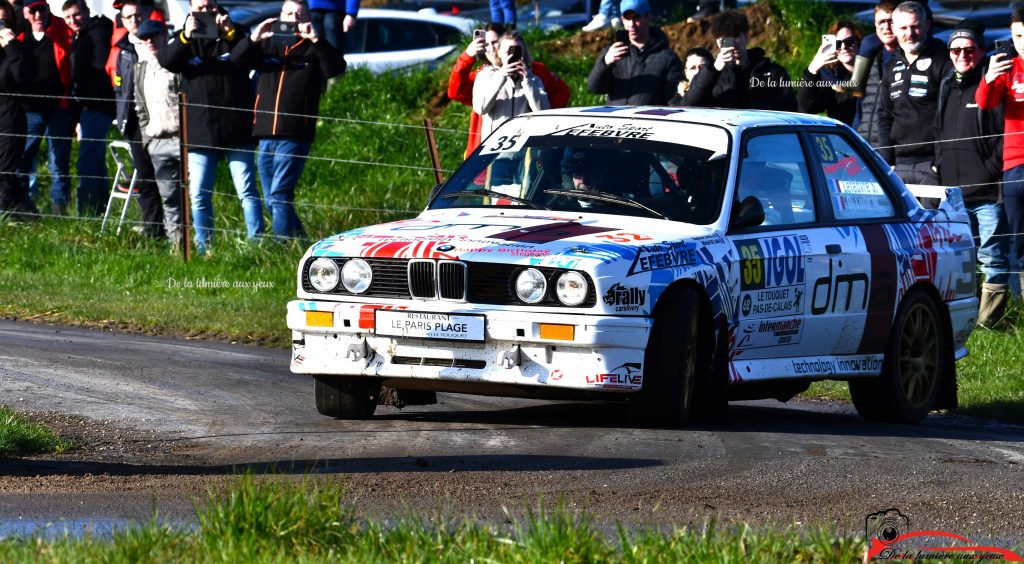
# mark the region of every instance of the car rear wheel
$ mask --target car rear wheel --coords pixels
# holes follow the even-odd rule
[[[381,385],[378,380],[370,378],[363,378],[320,376],[315,376],[315,382],[314,386],[316,407],[320,414],[342,419],[368,419],[372,417],[378,403],[381,389]]]
[[[675,427],[685,426],[689,422],[694,394],[695,380],[704,355],[699,344],[700,307],[697,294],[694,290],[686,288],[671,296],[666,296],[666,302],[658,304],[654,314],[654,321],[645,356],[643,388],[630,404],[634,418],[642,422]]]
[[[943,384],[944,368],[949,344],[941,329],[943,325],[933,300],[923,292],[916,292],[905,299],[898,312],[888,343],[882,374],[876,378],[849,381],[850,393],[856,409],[866,420],[908,423],[915,423],[923,420],[934,407]]]

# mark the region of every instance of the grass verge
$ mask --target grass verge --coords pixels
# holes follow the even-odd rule
[[[834,535],[822,529],[770,531],[739,527],[676,528],[668,532],[620,529],[610,538],[597,529],[587,515],[560,508],[535,511],[505,527],[407,517],[388,523],[364,520],[344,504],[341,482],[308,478],[300,483],[243,476],[224,494],[212,495],[197,510],[199,527],[187,531],[160,524],[156,519],[137,528],[123,530],[105,538],[37,538],[0,540],[0,560],[11,562],[213,562],[309,562],[314,561],[373,562],[549,562],[578,563],[623,562],[855,562],[861,560],[865,543],[856,537]]]
[[[70,443],[56,435],[44,427],[31,422],[4,406],[0,406],[0,459],[39,454],[59,453],[70,447]]]

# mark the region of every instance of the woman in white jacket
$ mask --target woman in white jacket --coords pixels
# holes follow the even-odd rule
[[[499,126],[512,117],[522,114],[546,109],[550,107],[547,93],[541,80],[530,71],[532,60],[522,36],[515,32],[508,32],[501,37],[497,49],[497,55],[501,66],[484,66],[476,76],[473,91],[473,108],[481,117],[481,138],[484,139]]]

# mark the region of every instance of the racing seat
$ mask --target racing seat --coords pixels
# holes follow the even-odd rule
[[[123,204],[116,232],[119,236],[131,200],[139,198],[139,190],[137,186],[138,174],[132,165],[131,150],[130,145],[123,141],[112,141],[109,145],[109,150],[116,165],[112,187],[101,227],[101,233],[105,228],[114,200],[122,200]]]

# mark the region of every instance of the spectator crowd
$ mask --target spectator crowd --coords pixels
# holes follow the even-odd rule
[[[241,205],[248,237],[255,238],[265,232],[264,205],[270,212],[270,231],[279,238],[304,238],[304,227],[294,208],[296,189],[315,136],[320,99],[329,81],[344,72],[343,35],[353,24],[359,1],[355,0],[284,0],[279,16],[245,30],[214,0],[192,0],[182,30],[169,33],[162,14],[143,0],[115,0],[116,21],[91,13],[84,0],[66,0],[59,16],[42,0],[23,0],[23,6],[0,0],[0,212],[35,214],[36,162],[42,140],[46,140],[52,214],[66,215],[73,200],[79,216],[102,214],[110,187],[105,164],[106,137],[112,125],[130,145],[146,235],[169,238],[174,249],[183,243],[182,216],[191,213],[197,250],[208,253],[213,241],[213,184],[219,162],[225,161]],[[692,47],[681,60],[664,32],[654,24],[649,0],[606,0],[586,31],[615,27],[614,41],[598,55],[586,82],[590,92],[605,95],[608,105],[669,105],[825,113],[857,130],[906,183],[963,185],[984,272],[980,323],[992,326],[1003,314],[1009,295],[1009,274],[1024,250],[1024,224],[1024,137],[1002,135],[1024,131],[1024,9],[1014,10],[1010,23],[1014,46],[987,58],[982,26],[969,20],[959,24],[946,43],[932,37],[928,2],[878,2],[874,8],[874,29],[865,34],[855,22],[836,20],[797,82],[750,39],[750,23],[740,10],[706,14],[715,48]],[[571,88],[533,55],[516,26],[512,1],[493,0],[492,23],[477,31],[451,71],[447,96],[472,108],[466,157],[500,124],[516,115],[570,104]],[[75,198],[71,198],[70,158],[76,130],[79,136]],[[190,204],[183,210],[181,170],[187,170]]]
[[[225,161],[242,207],[248,238],[256,238],[265,231],[264,202],[270,211],[272,235],[282,238],[303,238],[304,228],[294,208],[295,192],[314,138],[320,99],[329,80],[343,73],[346,67],[339,37],[354,22],[356,2],[347,7],[320,1],[315,12],[305,0],[284,0],[279,16],[262,22],[250,30],[236,25],[215,0],[190,0],[190,13],[180,31],[170,34],[162,14],[144,0],[115,0],[116,21],[91,13],[85,0],[66,0],[59,17],[44,0],[27,0],[19,6],[0,0],[0,210],[21,217],[36,217],[36,159],[44,138],[48,152],[51,212],[56,216],[70,213],[72,139],[79,138],[74,202],[78,216],[95,216],[104,213],[110,188],[106,166],[107,135],[112,127],[130,144],[144,234],[157,238],[168,237],[174,250],[183,244],[182,158],[186,168],[197,252],[208,253],[212,242],[213,219],[212,192],[218,162]],[[266,203],[257,185],[258,175]],[[183,156],[181,138],[187,139]]]

